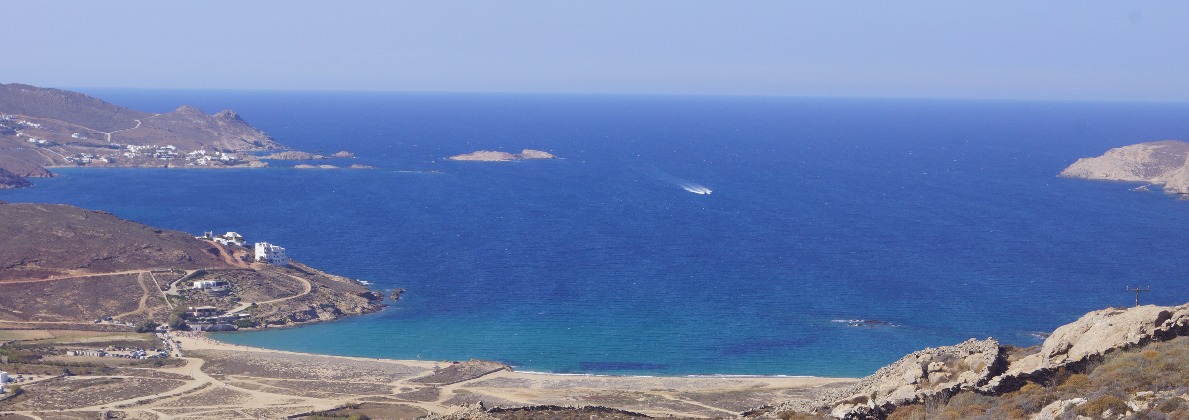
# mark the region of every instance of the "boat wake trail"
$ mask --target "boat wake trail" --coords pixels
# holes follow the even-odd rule
[[[694,194],[708,195],[714,191],[700,184],[684,182],[680,182],[682,183],[677,183],[679,186],[689,192],[696,193]]]
[[[673,176],[657,168],[649,166],[650,167],[640,168],[642,172],[656,179],[679,187],[691,193],[702,195],[707,195],[712,194],[713,190],[701,184]]]

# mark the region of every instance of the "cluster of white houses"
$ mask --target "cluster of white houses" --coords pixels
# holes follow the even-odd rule
[[[266,242],[257,242],[254,246],[254,258],[256,262],[264,262],[273,265],[283,266],[289,264],[285,249],[283,247]],[[236,232],[227,232],[222,235],[216,236],[211,232],[204,232],[203,236],[196,237],[202,239],[210,240],[223,245],[228,246],[232,245],[244,247],[246,244],[244,237]],[[199,288],[196,284],[195,288]]]

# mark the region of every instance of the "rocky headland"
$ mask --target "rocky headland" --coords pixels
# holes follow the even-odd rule
[[[1189,143],[1175,140],[1142,143],[1111,149],[1101,156],[1079,159],[1060,173],[1061,177],[1096,180],[1135,182],[1162,186],[1165,192],[1172,194],[1189,194]]]
[[[289,325],[328,320],[376,311],[383,307],[383,294],[372,292],[358,281],[328,274],[296,262],[281,267],[252,261],[252,249],[198,238],[182,232],[158,229],[118,218],[110,213],[86,210],[66,205],[0,203],[0,328],[10,325],[90,328],[94,319],[109,319],[113,322],[135,324],[150,322],[165,324],[181,309],[192,306],[211,306],[220,313],[248,315],[242,325]],[[220,282],[225,286],[216,293],[191,287],[192,282],[205,280]]]
[[[448,158],[450,160],[463,161],[505,162],[523,160],[550,159],[557,159],[557,156],[547,152],[529,149],[525,149],[517,154],[507,152],[483,150],[465,154],[455,155]]]
[[[0,188],[16,188],[30,185],[15,178],[50,177],[54,175],[46,168],[63,167],[150,167],[195,168],[262,167],[268,164],[250,152],[278,151],[286,148],[267,134],[253,127],[231,109],[209,114],[186,104],[169,113],[155,114],[122,107],[80,93],[18,84],[0,84]],[[350,152],[339,152],[327,157],[296,151],[288,151],[266,156],[270,159],[312,159],[354,157]]]

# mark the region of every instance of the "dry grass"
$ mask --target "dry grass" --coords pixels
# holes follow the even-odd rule
[[[132,378],[57,378],[22,386],[25,392],[17,398],[0,402],[0,411],[20,411],[79,408],[133,398],[142,397],[164,392],[182,385],[183,381],[156,379]]]
[[[89,321],[107,316],[136,311],[141,297],[144,293],[136,274],[88,277],[29,283],[0,283],[0,312],[5,320],[20,321]],[[160,300],[149,299],[149,304],[163,306]]]
[[[284,379],[304,379],[317,378],[327,381],[389,383],[421,373],[421,369],[400,364],[340,358],[336,358],[333,364],[328,364],[323,356],[261,352],[221,350],[202,350],[190,352],[195,356],[207,360],[203,370],[213,375],[232,375]]]
[[[1189,336],[1109,355],[1100,363],[1086,367],[1084,373],[1059,370],[1041,383],[1028,383],[1016,391],[996,397],[967,393],[957,395],[944,402],[910,405],[897,408],[888,418],[895,420],[924,419],[1009,419],[1028,418],[1052,402],[1082,397],[1088,401],[1079,407],[1076,414],[1096,418],[1106,415],[1112,418],[1189,418],[1189,404],[1176,397],[1163,397],[1141,412],[1133,412],[1125,402],[1139,392],[1152,392],[1156,395],[1184,395],[1189,392]]]

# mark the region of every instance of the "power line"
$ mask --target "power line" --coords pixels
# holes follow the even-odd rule
[[[1135,302],[1135,306],[1139,306],[1139,299],[1140,293],[1145,292],[1149,292],[1151,291],[1150,287],[1146,287],[1140,288],[1141,287],[1132,288],[1128,286],[1126,291],[1133,292],[1136,294]]]

